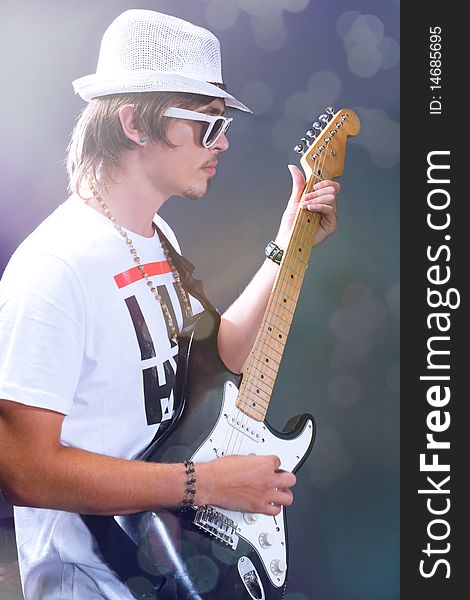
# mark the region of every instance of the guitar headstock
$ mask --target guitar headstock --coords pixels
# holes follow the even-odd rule
[[[294,147],[295,151],[302,155],[300,161],[305,173],[307,180],[313,176],[319,179],[332,179],[343,174],[347,137],[356,135],[360,129],[360,120],[354,111],[344,108],[335,113],[334,107],[327,107],[324,111],[306,132],[305,137],[301,138],[300,143]]]

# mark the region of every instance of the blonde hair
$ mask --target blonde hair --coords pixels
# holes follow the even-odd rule
[[[166,136],[166,118],[162,115],[169,106],[176,106],[194,109],[209,103],[215,98],[206,96],[179,92],[143,92],[137,93],[117,94],[95,98],[90,101],[79,115],[68,146],[66,162],[69,184],[69,192],[77,194],[85,200],[90,198],[82,195],[86,190],[90,191],[94,188],[99,188],[98,175],[108,174],[111,167],[119,166],[121,157],[126,150],[137,149],[139,146],[125,135],[119,117],[119,109],[128,103],[134,105],[134,126],[140,131],[145,132],[151,141],[173,146]],[[219,84],[218,87],[226,87]]]

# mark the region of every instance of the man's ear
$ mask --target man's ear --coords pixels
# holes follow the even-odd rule
[[[145,145],[147,138],[144,133],[135,127],[134,105],[130,104],[126,104],[119,109],[118,113],[122,128],[125,135],[129,139],[138,145],[141,146]]]

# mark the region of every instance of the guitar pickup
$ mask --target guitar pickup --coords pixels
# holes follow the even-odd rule
[[[193,522],[196,526],[205,531],[230,547],[235,550],[238,544],[239,537],[236,533],[237,527],[236,523],[222,513],[209,506],[203,505],[198,508]]]
[[[226,417],[228,425],[232,427],[245,435],[253,441],[257,443],[263,442],[265,441],[260,431],[251,423],[249,423],[253,420],[249,418],[244,421],[244,417],[231,415],[229,413]]]

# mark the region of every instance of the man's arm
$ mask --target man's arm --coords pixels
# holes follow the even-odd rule
[[[263,264],[243,292],[225,312],[222,316],[218,337],[218,347],[219,353],[226,366],[235,372],[240,372],[254,344],[279,267],[271,259],[266,259]],[[340,189],[340,183],[324,180],[315,186],[315,191],[305,195],[302,199],[302,208],[321,213],[320,227],[315,238],[315,245],[321,242],[335,230],[337,225],[337,213],[336,198]],[[288,165],[293,179],[292,192],[287,206],[282,218],[280,228],[275,240],[276,244],[283,250],[287,247],[298,206],[301,198],[305,182],[302,172],[296,166]]]
[[[23,405],[12,401],[0,400],[0,486],[6,498],[13,504],[103,515],[128,514],[163,507],[178,506],[183,499],[186,479],[184,464],[160,464],[115,458],[64,446],[60,442],[60,433],[64,416],[56,412]],[[209,504],[235,510],[276,515],[281,511],[280,506],[292,504],[292,492],[288,489],[295,484],[295,476],[287,472],[279,472],[280,461],[276,456],[230,456],[195,465],[197,477],[195,503]]]

